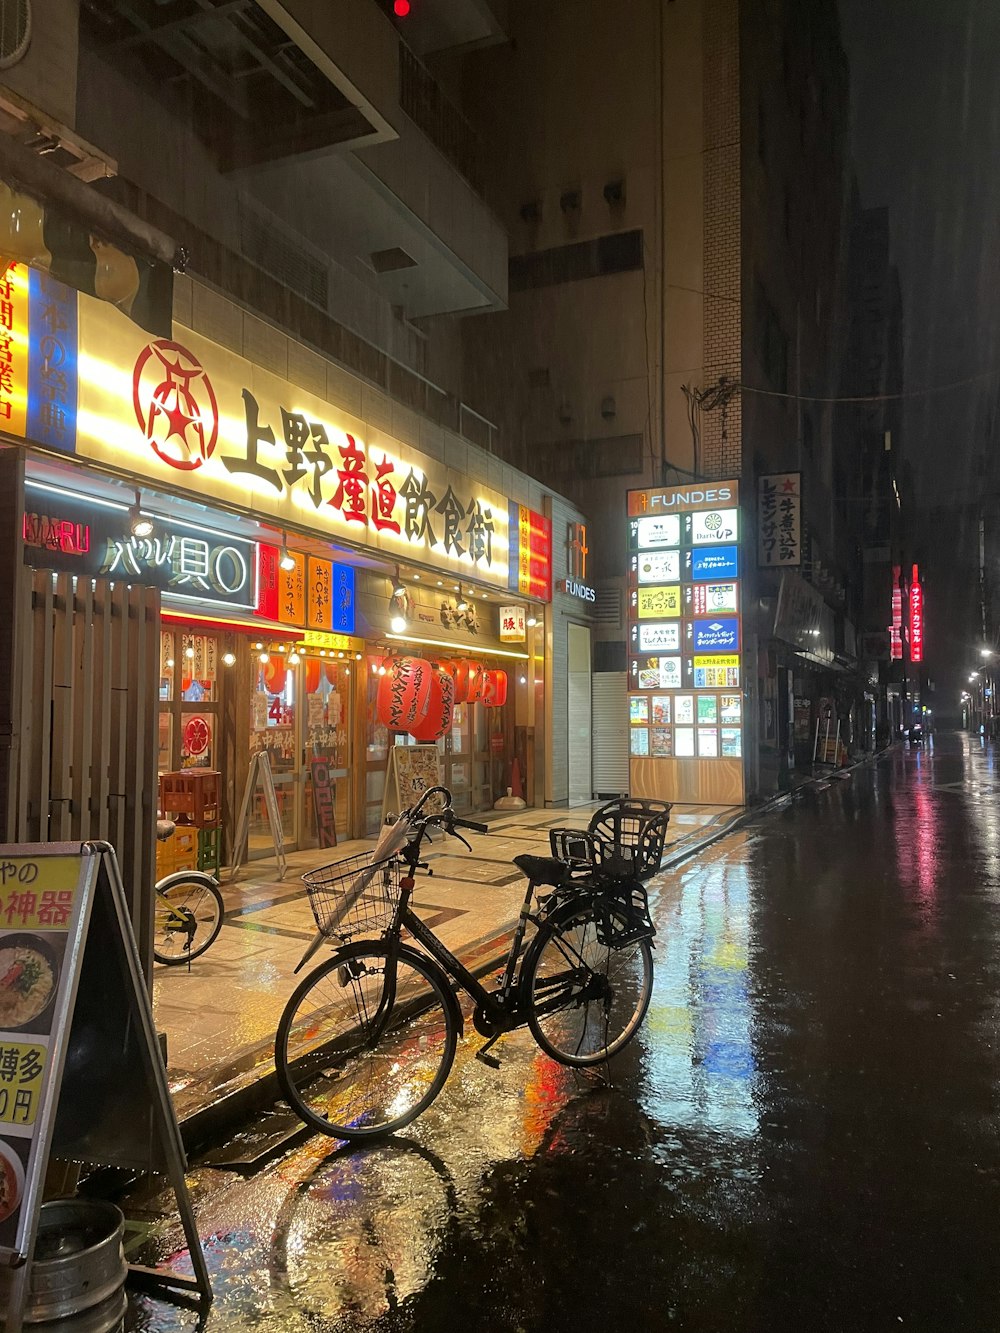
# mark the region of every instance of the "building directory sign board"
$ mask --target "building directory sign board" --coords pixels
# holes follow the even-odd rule
[[[629,582],[629,727],[632,795],[666,799],[735,803],[743,801],[744,732],[741,597],[741,522],[738,482],[725,481],[628,493]]]

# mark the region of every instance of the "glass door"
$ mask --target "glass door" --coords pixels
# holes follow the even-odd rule
[[[221,686],[218,636],[191,632],[185,629],[162,628],[160,642],[158,755],[158,769],[160,773],[185,769],[218,769],[217,742]]]
[[[299,669],[303,684],[304,765],[301,780],[304,796],[301,846],[306,847],[331,847],[351,834],[351,767],[352,669],[348,662],[323,660],[317,657],[307,657]]]
[[[297,805],[300,787],[299,743],[297,731],[299,709],[296,669],[287,663],[286,654],[275,651],[267,655],[267,661],[256,663],[256,677],[251,699],[250,757],[259,752],[266,752],[269,760],[286,851],[297,846]],[[254,795],[249,827],[249,857],[273,856],[273,839],[261,787],[258,782]]]

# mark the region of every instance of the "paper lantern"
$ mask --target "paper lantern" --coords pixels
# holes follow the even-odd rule
[[[466,702],[468,697],[469,675],[469,662],[462,660],[441,661],[440,665],[451,678],[454,684],[454,701],[456,705]]]
[[[404,657],[385,660],[386,672],[379,680],[376,702],[376,711],[379,722],[393,730],[407,730],[422,718],[425,713],[431,688],[432,676],[437,674],[426,659]]]
[[[285,687],[287,676],[287,664],[283,657],[273,655],[267,663],[263,664],[263,676],[266,691],[273,695],[282,693]]]
[[[337,663],[327,662],[323,664],[323,671],[327,681],[332,685],[336,684],[337,676]]]
[[[480,663],[469,663],[469,684],[467,698],[470,703],[480,702],[483,697],[486,681],[486,670]]]
[[[482,702],[485,707],[501,707],[506,703],[508,686],[507,673],[502,670],[489,670],[485,673],[485,684]]]
[[[408,728],[410,735],[420,742],[435,742],[450,730],[453,722],[455,686],[450,674],[439,667],[431,670],[431,681],[426,710],[423,717],[419,721]]]
[[[319,661],[313,658],[307,658],[305,666],[305,688],[307,694],[313,694],[317,692],[319,688],[321,671],[321,665]]]

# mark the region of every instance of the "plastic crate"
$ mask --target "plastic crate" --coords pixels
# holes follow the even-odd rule
[[[218,872],[220,863],[221,828],[199,828],[197,838],[197,870],[209,872]]]
[[[182,817],[196,828],[216,828],[220,820],[220,773],[212,770],[183,770],[161,774],[159,781],[159,805],[164,815],[173,818]]]

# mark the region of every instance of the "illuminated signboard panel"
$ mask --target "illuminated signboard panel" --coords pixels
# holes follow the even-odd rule
[[[741,538],[738,482],[732,481],[628,494],[629,583],[629,745],[632,795],[676,801],[740,804],[744,798],[744,730],[741,601]]]
[[[919,580],[919,570],[917,565],[913,565],[910,589],[909,627],[910,637],[910,657],[912,662],[917,663],[922,662],[923,656],[923,602],[922,587]]]
[[[44,275],[25,277],[28,287],[27,327],[11,302],[7,343],[13,363],[27,351],[27,389],[22,375],[0,406],[0,426],[30,441],[97,464],[156,488],[194,495],[201,504],[216,502],[288,529],[301,528],[377,551],[394,560],[408,558],[507,590],[512,546],[520,562],[524,539],[519,522],[516,540],[511,535],[509,499],[268,370],[179,325],[172,340],[151,337],[109,303],[63,289]],[[526,571],[534,594],[542,598],[551,563],[551,536],[544,519],[528,512]]]
[[[552,599],[552,525],[549,519],[524,506],[511,501],[509,505],[509,525],[510,541],[508,589],[530,599],[548,602]]]

